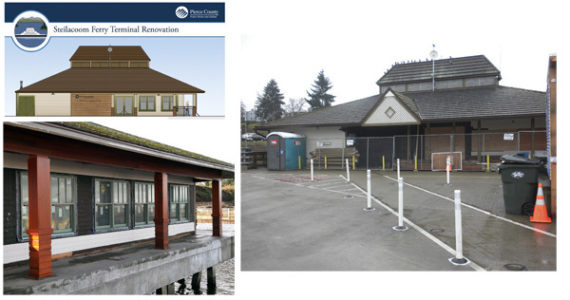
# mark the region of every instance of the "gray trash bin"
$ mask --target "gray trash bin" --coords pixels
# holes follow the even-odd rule
[[[532,215],[536,198],[538,181],[539,175],[545,174],[544,161],[536,158],[528,159],[520,156],[510,155],[505,155],[501,157],[502,164],[499,166],[503,187],[503,195],[506,214],[515,214]]]

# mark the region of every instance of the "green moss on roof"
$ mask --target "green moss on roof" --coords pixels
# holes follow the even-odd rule
[[[219,164],[225,166],[234,167],[233,164],[184,150],[164,144],[158,142],[143,138],[120,131],[91,122],[57,122],[56,124],[66,127],[93,134],[141,146],[156,150],[162,151],[208,162]]]

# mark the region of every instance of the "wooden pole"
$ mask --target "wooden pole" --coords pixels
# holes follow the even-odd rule
[[[51,248],[51,235],[54,231],[51,227],[50,174],[50,160],[47,156],[35,155],[30,155],[27,162],[28,166],[29,224],[29,228],[27,232],[29,236],[29,264],[30,268],[29,273],[33,278],[38,279],[50,276],[52,275]]]
[[[155,199],[155,215],[154,219],[155,225],[155,249],[169,249],[168,238],[168,227],[169,223],[168,210],[168,177],[167,173],[161,172],[156,172],[154,177]]]
[[[212,181],[212,212],[213,232],[213,236],[222,236],[222,220],[223,214],[222,209],[222,196],[221,179],[217,179]]]

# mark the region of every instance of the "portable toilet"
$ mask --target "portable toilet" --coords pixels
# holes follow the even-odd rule
[[[304,136],[292,133],[282,132],[273,132],[266,136],[267,146],[267,168],[270,170],[284,170],[299,169],[299,164],[301,169],[306,168],[306,145]]]

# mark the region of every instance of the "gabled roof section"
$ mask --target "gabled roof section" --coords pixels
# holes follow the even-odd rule
[[[273,121],[256,127],[260,129],[269,129],[285,127],[321,126],[338,126],[359,125],[365,118],[373,107],[377,104],[381,97],[380,95],[373,96],[333,106],[294,116]]]
[[[413,100],[417,107],[421,119],[425,121],[471,119],[501,117],[511,117],[540,116],[546,114],[545,92],[502,86],[491,86],[487,87],[467,88],[462,89],[406,93],[404,95]]]
[[[132,60],[141,61],[150,61],[150,59],[141,46],[114,46],[111,45],[107,46],[79,46],[75,53],[71,56],[70,61],[86,61],[90,60],[105,61],[109,60],[115,61],[119,60],[124,61]],[[112,52],[108,52],[109,48],[111,48]]]
[[[419,116],[417,107],[412,99],[400,93],[398,93],[389,88],[387,91],[382,94],[381,99],[368,113],[361,123],[362,126],[384,126],[404,124],[417,124],[421,122],[421,120]]]
[[[435,60],[435,79],[465,78],[470,77],[495,76],[500,76],[500,71],[483,55]],[[432,61],[426,61],[422,62],[417,62],[400,64],[396,64],[383,75],[377,82],[378,85],[396,84],[399,83],[425,81],[432,79]]]
[[[189,93],[204,93],[204,91],[198,88],[149,68],[71,68],[23,88],[16,91],[16,93]]]

